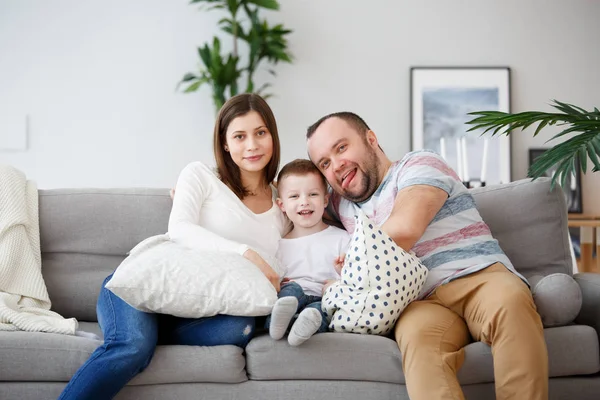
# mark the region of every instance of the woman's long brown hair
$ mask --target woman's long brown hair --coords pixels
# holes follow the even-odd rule
[[[265,175],[264,177],[267,184],[272,183],[276,176],[280,160],[280,144],[276,122],[275,118],[271,109],[264,99],[256,94],[245,93],[237,95],[229,99],[222,107],[218,113],[214,129],[213,148],[215,158],[220,179],[241,199],[248,195],[249,191],[243,186],[241,179],[240,170],[231,157],[231,155],[224,149],[226,142],[226,134],[229,124],[236,118],[244,115],[251,111],[255,111],[259,113],[271,135],[273,143],[273,147],[272,156],[264,171]]]

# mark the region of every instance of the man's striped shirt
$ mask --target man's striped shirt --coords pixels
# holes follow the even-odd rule
[[[427,185],[436,187],[445,191],[449,197],[443,206],[426,229],[422,237],[411,250],[418,256],[430,272],[420,298],[424,298],[431,294],[438,286],[481,270],[497,262],[501,263],[526,282],[525,278],[516,272],[513,265],[500,247],[497,240],[492,237],[490,230],[479,214],[472,196],[452,169],[438,154],[427,150],[408,153],[401,161],[393,163],[381,184],[369,199],[361,203],[355,203],[345,199],[336,193],[332,193],[329,211],[336,215],[350,234],[354,232],[354,218],[357,206],[380,227],[389,218],[392,211],[397,193],[404,188],[414,185]]]

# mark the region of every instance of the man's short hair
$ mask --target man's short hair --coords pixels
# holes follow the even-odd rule
[[[360,134],[365,134],[370,128],[362,118],[356,114],[351,112],[343,111],[345,112],[338,112],[329,114],[321,118],[313,124],[308,128],[306,136],[307,140],[311,138],[314,133],[323,122],[331,118],[335,117],[343,120],[347,123]]]
[[[318,176],[322,182],[325,192],[327,192],[328,185],[326,180],[317,167],[310,160],[304,159],[296,159],[286,164],[279,172],[277,180],[278,186],[280,186],[285,178],[291,176],[305,176],[310,174],[314,174]]]

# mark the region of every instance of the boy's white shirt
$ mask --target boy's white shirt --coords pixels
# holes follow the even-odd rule
[[[281,266],[286,269],[284,276],[297,283],[301,286],[306,294],[321,297],[323,287],[326,281],[332,279],[340,279],[334,268],[335,259],[346,252],[351,236],[344,230],[331,226],[322,231],[302,237],[280,240],[277,255]]]

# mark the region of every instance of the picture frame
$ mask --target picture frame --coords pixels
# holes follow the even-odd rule
[[[510,67],[439,67],[410,67],[411,151],[429,149],[441,154],[456,172],[467,187],[506,183],[511,181],[511,142],[510,135],[500,135],[492,136],[489,132],[482,136],[483,130],[467,132],[470,127],[464,123],[474,118],[467,113],[477,111],[497,111],[510,112]]]
[[[567,178],[565,185],[562,189],[565,194],[569,214],[570,213],[582,213],[583,208],[582,205],[582,186],[581,169],[576,168],[573,176]],[[529,148],[529,168],[536,159],[549,149],[546,148]],[[552,178],[556,170],[556,166],[546,171],[544,176]],[[575,163],[579,166],[578,162]]]

